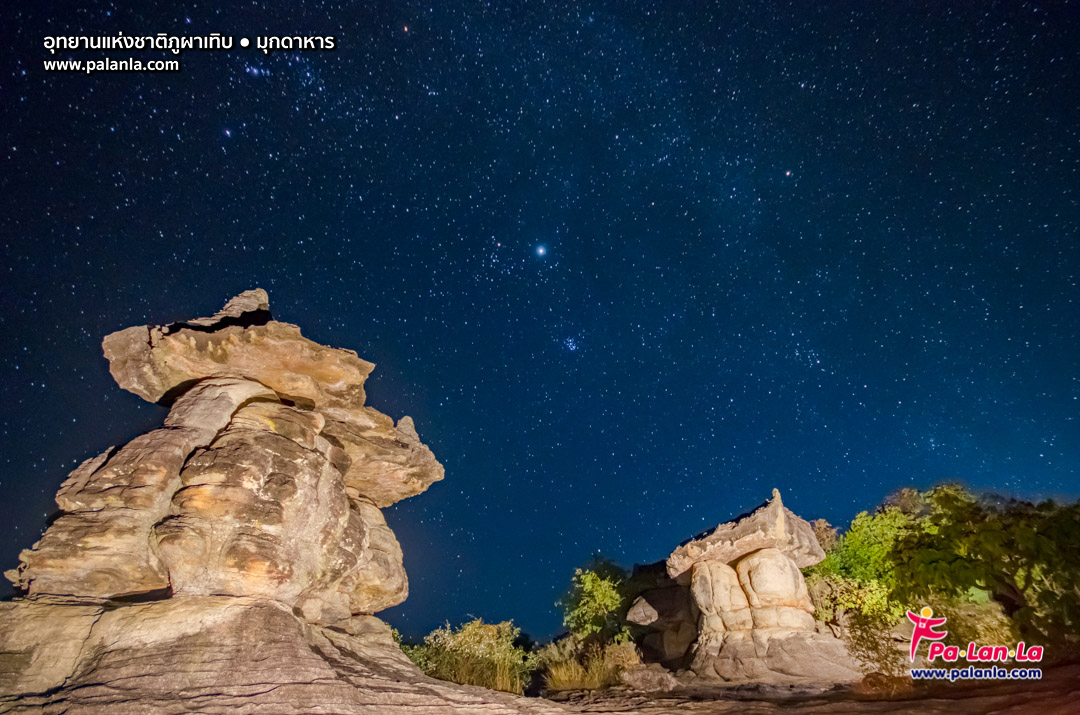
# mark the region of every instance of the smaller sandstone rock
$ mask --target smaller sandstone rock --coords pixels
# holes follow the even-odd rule
[[[619,675],[621,683],[635,690],[647,692],[668,692],[678,687],[679,683],[673,674],[657,663],[630,666],[623,669]]]
[[[170,327],[177,329],[181,327],[196,327],[209,328],[229,322],[234,323],[245,319],[248,325],[259,324],[260,319],[264,318],[269,319],[269,297],[265,290],[257,288],[243,292],[229,300],[223,308],[212,316],[188,320]]]

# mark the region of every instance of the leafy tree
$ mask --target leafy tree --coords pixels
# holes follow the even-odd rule
[[[1039,504],[991,497],[977,497],[956,484],[940,486],[926,493],[920,511],[926,528],[908,531],[895,544],[890,559],[895,563],[893,587],[895,596],[910,601],[938,596],[963,598],[981,590],[987,592],[1014,622],[1022,635],[1054,641],[1080,632],[1080,502],[1063,506],[1048,500]]]
[[[598,556],[585,568],[576,569],[567,593],[556,603],[564,613],[563,623],[571,633],[583,641],[590,641],[599,643],[622,642],[629,639],[629,630],[625,621],[626,600],[623,586],[627,580],[627,573],[612,561]]]

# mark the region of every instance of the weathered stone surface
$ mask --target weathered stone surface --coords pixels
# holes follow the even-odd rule
[[[29,644],[16,658],[9,657],[7,640],[0,640],[0,665],[7,671],[0,676],[0,713],[247,713],[255,715],[292,715],[299,713],[379,714],[392,713],[555,713],[564,711],[552,704],[429,679],[414,667],[391,640],[389,627],[372,617],[360,617],[334,629],[308,624],[279,602],[241,597],[179,597],[151,603],[136,604],[97,613],[78,606],[80,622],[69,632],[52,629],[64,642],[60,650],[37,637],[33,601],[0,605],[5,623],[24,623]],[[43,659],[49,659],[51,680],[38,678]],[[7,628],[0,630],[0,639],[8,639]],[[73,607],[49,605],[48,609]]]
[[[756,629],[729,632],[720,636],[713,636],[695,652],[692,670],[703,678],[717,678],[729,682],[807,682],[832,683],[855,682],[863,676],[840,640],[806,631],[788,631],[780,629]]]
[[[424,492],[432,483],[443,479],[444,470],[429,448],[420,441],[411,418],[405,416],[395,425],[389,417],[369,408],[348,423],[334,420],[328,421],[323,434],[340,445],[350,461],[344,473],[345,483],[350,496],[367,498],[378,507],[383,508],[403,499]]]
[[[89,597],[110,598],[168,588],[168,575],[148,542],[149,529],[167,513],[171,497],[179,485],[180,467],[195,450],[209,443],[241,403],[260,397],[273,397],[273,393],[255,381],[227,378],[200,382],[176,401],[164,427],[141,436],[118,450],[104,453],[81,464],[62,485],[56,499],[62,514],[32,549],[22,552],[19,570],[11,575],[15,585],[31,594],[76,594]]]
[[[103,612],[102,606],[71,603],[54,600],[30,601],[0,603],[0,712],[4,711],[3,696],[19,693],[45,692],[62,686],[67,677],[77,669],[84,643],[91,629]]]
[[[408,580],[402,564],[403,556],[399,543],[383,517],[381,511],[372,504],[361,499],[351,501],[352,512],[362,525],[367,536],[366,549],[352,577],[345,582],[352,613],[373,613],[396,605],[404,601],[408,594]]]
[[[832,683],[727,683],[719,679],[705,680],[679,676],[681,687],[669,693],[645,694],[623,688],[614,688],[598,692],[570,692],[560,695],[559,700],[575,711],[595,714],[647,715],[984,715],[988,713],[1015,715],[1072,715],[1080,698],[1080,663],[1044,668],[1042,679],[1036,683],[1029,680],[982,681],[966,684],[959,682],[922,683],[912,691],[887,695],[879,691],[869,695],[856,693]]]
[[[774,489],[772,499],[749,516],[720,525],[710,532],[679,546],[668,558],[668,572],[673,579],[690,570],[697,561],[706,560],[729,563],[749,553],[764,548],[776,548],[792,559],[799,568],[804,568],[820,562],[824,557],[824,553],[817,541],[811,525],[784,507],[778,490]]]

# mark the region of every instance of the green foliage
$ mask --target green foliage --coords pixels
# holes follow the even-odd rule
[[[891,591],[880,580],[872,580],[864,582],[849,578],[811,573],[807,577],[807,584],[815,605],[815,615],[818,620],[838,626],[845,622],[845,615],[850,613],[894,623],[904,615],[905,608],[901,603],[891,598]]]
[[[906,612],[905,604],[892,596],[896,581],[896,565],[892,555],[895,546],[909,531],[923,529],[923,523],[914,506],[919,503],[919,494],[904,490],[902,500],[891,499],[873,513],[859,512],[842,536],[837,537],[827,523],[814,525],[816,535],[825,534],[826,542],[833,541],[824,560],[806,571],[807,584],[815,605],[815,617],[828,624],[844,639],[849,651],[869,670],[890,678],[898,677],[904,666],[903,656],[891,632]]]
[[[1045,642],[1074,638],[1080,631],[1080,515],[1080,503],[1062,506],[1050,501],[1037,504],[1013,500],[979,498],[957,485],[944,485],[925,493],[920,517],[926,522],[923,529],[908,532],[896,544],[891,557],[895,564],[895,595],[910,602],[943,597],[968,601],[972,591],[983,590],[1001,606],[1023,636],[1039,638]]]
[[[815,572],[824,575],[832,575],[854,580],[862,583],[877,581],[890,588],[895,584],[895,564],[892,558],[892,550],[897,541],[908,531],[920,527],[919,518],[894,506],[885,506],[873,513],[861,512],[856,516],[843,536],[839,538],[833,549],[828,552],[824,561],[814,567]]]
[[[815,603],[817,617],[843,635],[851,651],[889,675],[894,667],[890,633],[909,607],[927,605],[948,618],[948,643],[963,646],[968,642],[1005,643],[1022,637],[1042,643],[1078,640],[1080,626],[1080,503],[1062,506],[1049,501],[1040,504],[975,495],[958,485],[948,484],[923,492],[907,488],[891,495],[877,511],[859,513],[820,564],[806,570],[808,586]],[[820,534],[827,524],[815,527]]]
[[[429,676],[465,685],[476,685],[492,689],[521,694],[537,665],[537,656],[516,645],[521,631],[510,621],[493,624],[484,623],[481,619],[475,619],[454,630],[447,624],[426,636],[422,644],[414,646],[403,645],[402,649],[411,660]]]
[[[862,512],[857,515],[843,536],[837,538],[823,561],[806,571],[808,585],[814,598],[818,619],[841,626],[846,613],[859,614],[867,624],[879,622],[894,622],[904,615],[904,605],[890,596],[895,582],[895,564],[892,559],[892,551],[896,543],[908,530],[921,528],[919,518],[895,506],[886,506],[872,513]]]
[[[626,573],[611,561],[597,557],[585,568],[576,569],[568,591],[557,604],[564,613],[563,624],[579,639],[602,644],[629,640],[629,630],[625,621],[626,601],[624,588],[627,578]]]

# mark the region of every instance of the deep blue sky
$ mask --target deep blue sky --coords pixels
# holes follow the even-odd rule
[[[114,386],[99,348],[102,335],[127,326],[209,314],[241,289],[267,288],[274,313],[320,342],[354,349],[378,365],[368,384],[371,405],[396,417],[409,413],[447,470],[445,481],[386,512],[404,547],[413,596],[383,616],[411,636],[472,615],[514,621],[538,637],[559,628],[554,603],[576,566],[599,550],[625,564],[663,559],[680,540],[764,501],[775,485],[796,513],[843,524],[899,486],[959,478],[975,487],[1033,496],[1080,496],[1080,68],[1078,3],[718,2],[374,3],[257,2],[217,11],[212,4],[39,3],[4,9],[0,34],[8,53],[0,83],[0,272],[0,510],[2,567],[39,537],[58,485],[77,462],[159,424],[165,412]],[[179,74],[46,74],[44,35],[113,34],[335,35],[334,52],[186,52]]]

